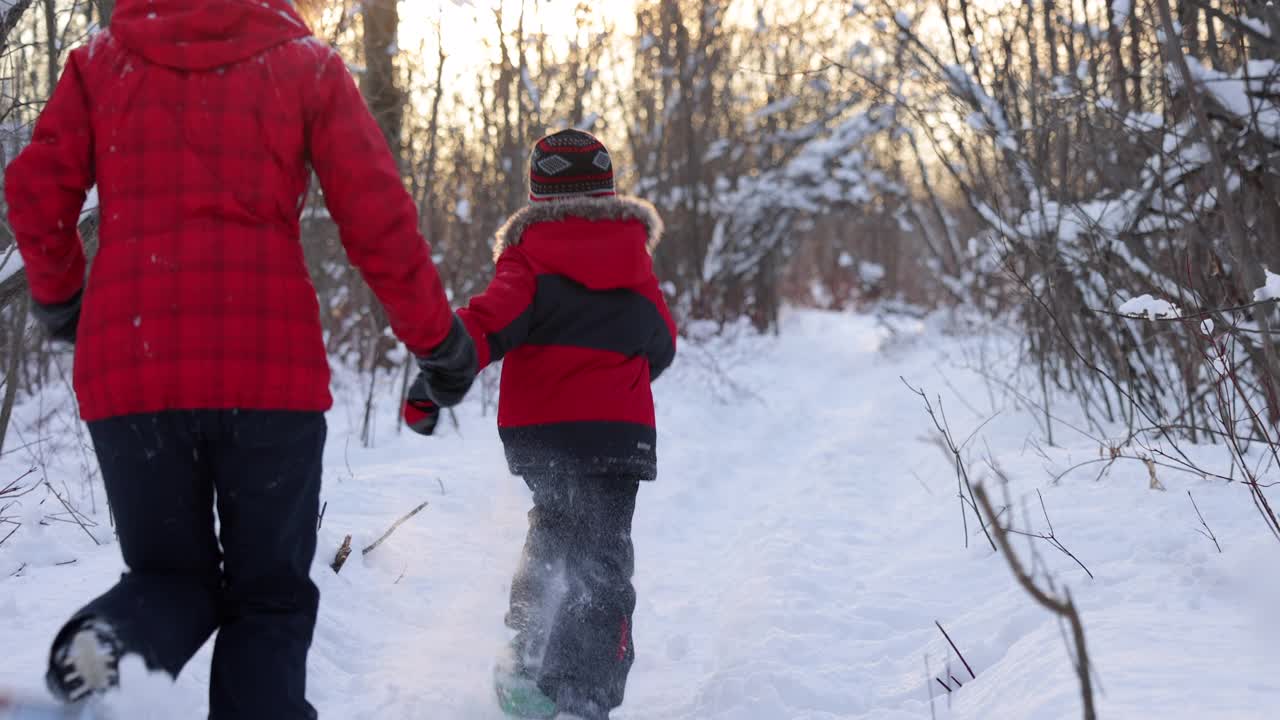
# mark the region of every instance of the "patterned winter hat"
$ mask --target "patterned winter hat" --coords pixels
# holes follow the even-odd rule
[[[541,139],[533,149],[530,162],[530,201],[539,202],[576,197],[602,197],[615,195],[613,168],[610,154],[602,142],[589,133],[571,129],[561,131]]]

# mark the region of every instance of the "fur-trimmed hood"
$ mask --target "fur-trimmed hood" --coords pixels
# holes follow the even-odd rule
[[[593,222],[637,220],[643,223],[647,231],[647,249],[651,254],[660,243],[664,232],[664,224],[656,208],[650,203],[641,199],[627,196],[599,197],[584,197],[536,203],[528,206],[515,213],[496,233],[494,252],[495,261],[507,248],[520,245],[527,230],[537,224],[563,221],[569,218],[579,218]]]

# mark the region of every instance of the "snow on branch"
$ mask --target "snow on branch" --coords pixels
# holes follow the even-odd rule
[[[1126,301],[1119,305],[1118,310],[1121,314],[1136,318],[1145,318],[1151,320],[1156,320],[1180,318],[1182,314],[1181,309],[1166,300],[1154,298],[1148,293]]]
[[[1196,83],[1200,86],[1207,97],[1228,114],[1238,119],[1272,141],[1280,141],[1280,107],[1275,100],[1275,92],[1280,76],[1280,63],[1274,60],[1251,60],[1232,72],[1226,72],[1207,67],[1194,58],[1187,58],[1187,66]],[[1170,81],[1178,85],[1179,77],[1170,70]]]
[[[1266,282],[1262,287],[1257,289],[1253,295],[1255,302],[1260,302],[1280,300],[1280,274],[1273,273],[1269,269],[1265,270]]]
[[[0,285],[11,277],[21,271],[24,267],[24,263],[21,256],[17,251],[16,244],[5,250],[0,252]]]
[[[725,271],[741,274],[749,273],[782,240],[793,216],[822,214],[834,207],[867,204],[879,198],[905,194],[904,188],[875,166],[874,155],[867,150],[874,136],[893,127],[898,122],[892,107],[874,106],[836,122],[825,134],[817,132],[801,144],[790,160],[757,175],[740,178],[737,186],[717,194],[713,202],[714,211],[721,219],[713,231],[711,247],[704,265],[704,277],[709,279]]]

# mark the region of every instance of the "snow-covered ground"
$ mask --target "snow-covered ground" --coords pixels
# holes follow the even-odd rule
[[[635,626],[637,660],[619,720],[979,719],[1044,720],[1081,717],[1077,685],[1059,624],[1025,594],[970,520],[967,549],[953,472],[919,400],[898,377],[940,395],[958,441],[981,429],[966,447],[976,479],[996,486],[994,464],[1008,478],[1018,527],[1046,531],[1035,490],[1040,488],[1057,536],[1097,578],[1041,540],[1017,543],[1074,596],[1081,609],[1098,682],[1099,716],[1108,720],[1259,719],[1280,715],[1280,545],[1268,534],[1243,488],[1159,469],[1160,491],[1141,462],[1118,463],[1099,481],[1097,464],[1052,481],[1063,469],[1099,457],[1100,443],[1057,422],[1051,447],[1035,418],[967,368],[983,364],[1002,381],[1012,378],[1006,343],[944,332],[939,320],[890,331],[870,317],[797,311],[787,314],[781,336],[686,346],[676,367],[658,383],[661,479],[641,489],[636,522],[638,610]],[[459,412],[460,428],[428,440],[385,428],[375,449],[360,448],[354,399],[332,412],[321,551],[313,573],[324,594],[309,676],[312,699],[324,718],[499,720],[489,689],[489,664],[506,637],[501,623],[509,579],[522,543],[529,492],[506,472],[492,419],[471,401]],[[38,691],[49,638],[68,612],[111,583],[122,568],[108,529],[91,530],[105,545],[96,548],[81,527],[59,521],[42,528],[31,522],[0,548],[0,685]],[[53,420],[59,448],[27,431],[0,461],[0,488],[33,465],[82,508],[93,504],[81,488],[87,457],[71,443],[73,423]],[[129,667],[122,704],[142,706],[127,718],[203,718],[208,648],[172,688]],[[359,548],[424,499],[431,504],[366,559],[355,558],[336,577],[327,566],[343,535],[352,533]],[[59,510],[50,496],[42,507],[13,508],[9,514],[31,521]],[[934,622],[941,621],[977,674],[971,681]],[[1188,488],[1223,547],[1221,555],[1200,529]],[[1195,458],[1224,471],[1225,456],[1214,448],[1193,448]],[[947,668],[965,685],[948,697],[934,678]],[[49,408],[52,398],[23,407],[24,421]],[[1068,422],[1075,416],[1064,402],[1055,410]]]

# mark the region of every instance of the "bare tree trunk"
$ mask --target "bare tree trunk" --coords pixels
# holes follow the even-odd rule
[[[1144,108],[1143,99],[1143,58],[1142,53],[1144,44],[1142,23],[1138,20],[1139,2],[1134,0],[1131,7],[1129,19],[1131,33],[1130,44],[1130,66],[1129,71],[1133,81],[1132,100],[1132,108],[1136,111],[1140,111]]]
[[[19,0],[7,8],[0,17],[0,53],[7,51],[9,35],[21,20],[23,16],[33,3],[34,0]]]
[[[1218,68],[1222,68],[1221,45],[1218,30],[1218,22],[1215,17],[1211,12],[1206,12],[1206,53],[1213,67]],[[1212,0],[1207,0],[1207,7],[1212,8]]]
[[[447,56],[444,50],[443,27],[438,24],[436,28],[438,48],[437,69],[434,85],[434,93],[431,112],[427,130],[429,146],[426,161],[425,174],[426,180],[420,212],[420,218],[425,219],[428,239],[433,243],[438,241],[436,235],[438,224],[437,196],[435,179],[437,175],[437,162],[440,144],[439,130],[440,110],[444,91],[443,74]]]
[[[369,106],[380,127],[397,162],[403,162],[402,135],[405,98],[397,79],[395,58],[398,53],[399,14],[396,0],[370,0],[364,4],[364,29],[363,42],[365,55],[366,71],[362,78],[362,91]]]
[[[1122,52],[1123,32],[1123,22],[1116,23],[1116,9],[1113,0],[1107,0],[1106,4],[1108,28],[1107,39],[1111,62],[1110,92],[1113,100],[1117,103],[1119,112],[1126,113],[1129,108],[1129,96],[1126,90],[1126,70]]]
[[[1055,0],[1044,0],[1043,22],[1046,50],[1049,63],[1049,70],[1051,79],[1059,75],[1059,50],[1056,35],[1057,11]]]
[[[46,98],[52,97],[59,78],[59,49],[57,19],[57,0],[44,0],[44,14],[46,41],[45,51],[47,66],[47,91]]]
[[[1200,9],[1197,4],[1198,0],[1178,0],[1178,20],[1183,30],[1186,52],[1193,56],[1200,56],[1200,37],[1199,33]]]
[[[1028,45],[1028,58],[1030,65],[1026,92],[1018,92],[1012,88],[1008,95],[1011,100],[1005,104],[1020,106],[1022,100],[1026,103],[1031,126],[1034,130],[1029,136],[1029,152],[1031,156],[1031,165],[1038,170],[1044,166],[1043,160],[1046,152],[1047,123],[1043,121],[1041,113],[1047,110],[1046,105],[1038,100],[1043,96],[1041,89],[1043,77],[1040,65],[1040,52],[1036,25],[1035,4],[1028,2],[1024,4],[1025,12],[1025,32]],[[1011,73],[1009,79],[1014,79]]]
[[[17,396],[20,381],[19,374],[22,359],[25,353],[25,332],[29,310],[29,302],[23,294],[14,305],[13,321],[10,332],[3,401],[0,405],[0,452],[3,449]]]
[[[380,328],[375,313],[369,313],[369,331],[368,346],[365,352],[364,364],[369,376],[369,382],[363,417],[361,438],[363,447],[368,448],[373,447],[373,414],[377,375],[379,363],[379,352],[381,337]],[[369,296],[365,302],[370,304],[375,301]],[[371,296],[373,292],[366,290],[366,295]]]

